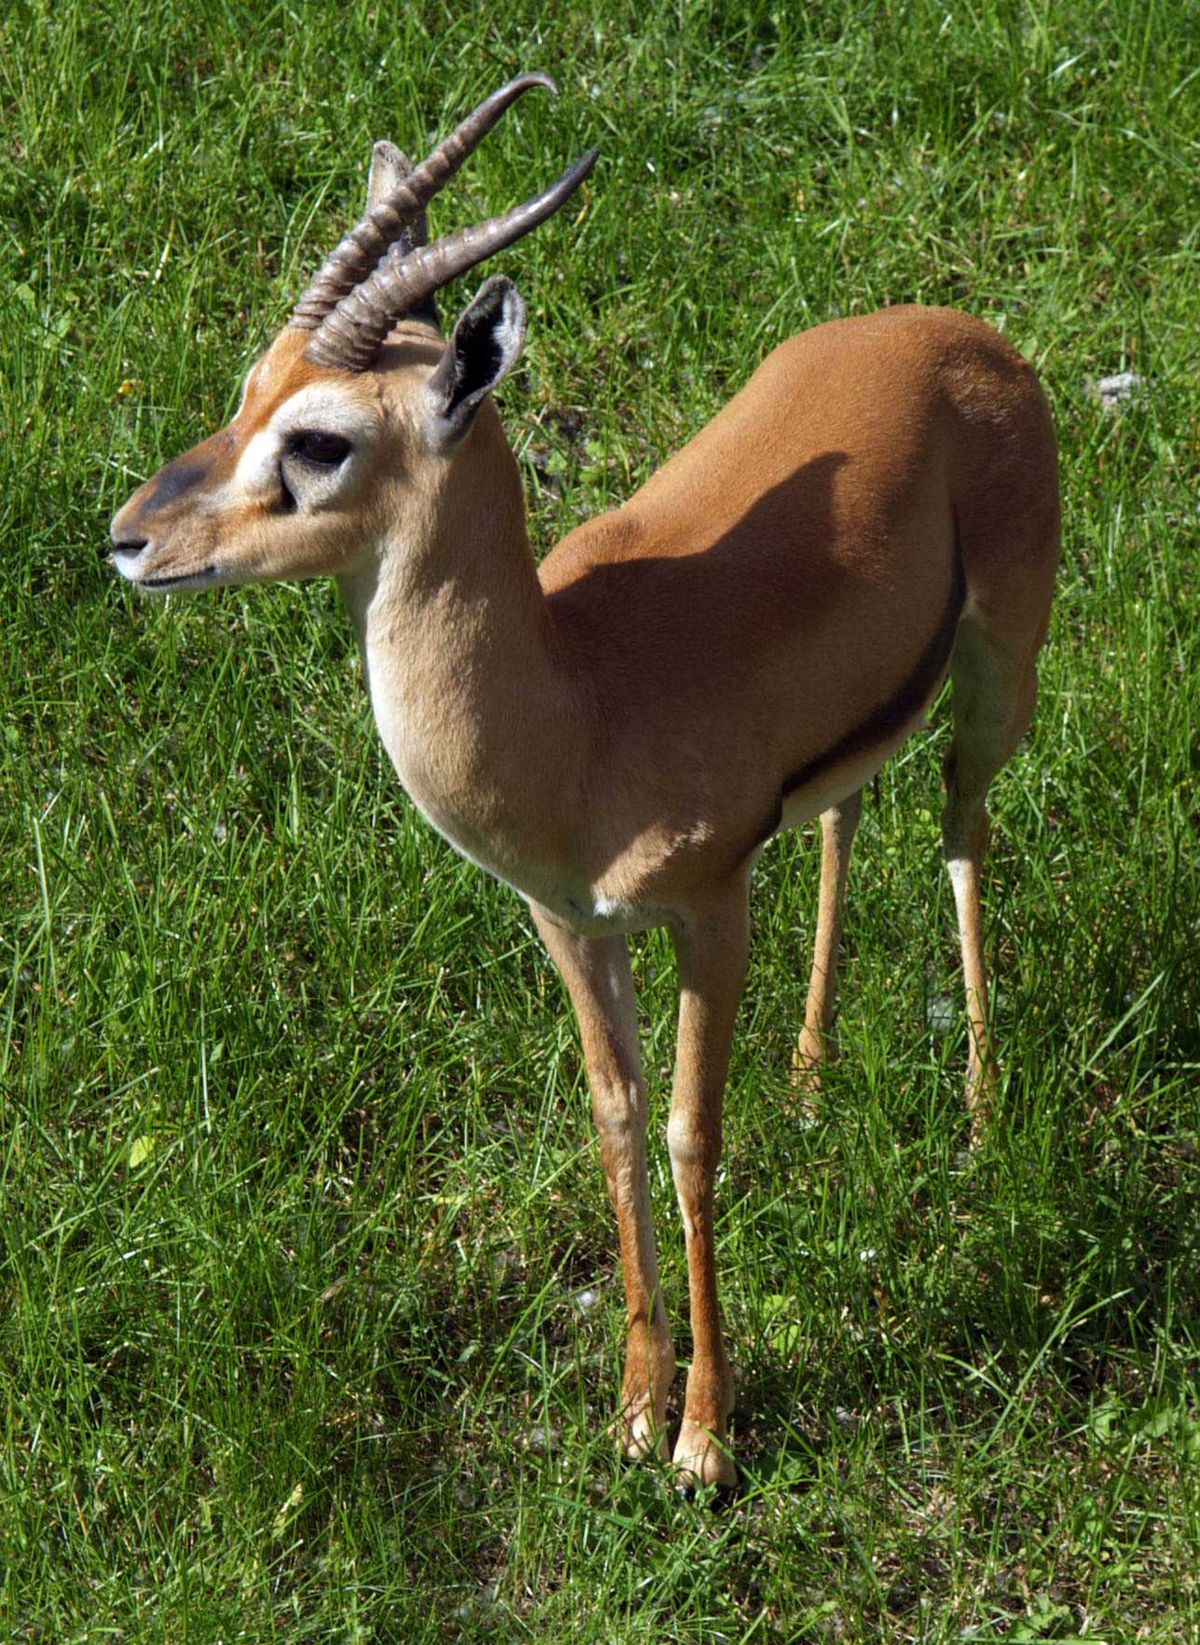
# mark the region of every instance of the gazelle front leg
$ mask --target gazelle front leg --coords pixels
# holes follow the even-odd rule
[[[637,1040],[636,1005],[627,944],[623,936],[583,938],[556,924],[548,914],[533,905],[535,924],[567,987],[579,1022],[603,1166],[617,1219],[627,1307],[628,1333],[621,1401],[622,1444],[627,1455],[636,1457],[653,1451],[665,1456],[666,1400],[676,1368],[667,1315],[662,1301],[652,1223],[645,1149],[646,1093]]]
[[[818,917],[804,1025],[793,1056],[793,1083],[800,1092],[815,1093],[820,1089],[820,1065],[832,1055],[830,1035],[834,1011],[845,888],[853,841],[861,814],[862,794],[861,789],[821,814],[822,843],[821,876]]]
[[[722,1339],[715,1269],[714,1182],[722,1141],[722,1103],[733,1029],[744,982],[748,949],[747,883],[743,877],[721,902],[703,909],[674,934],[679,969],[680,1007],[676,1072],[668,1133],[672,1170],[684,1223],[688,1263],[693,1356],[687,1384],[684,1416],[673,1462],[696,1483],[733,1484],[737,1471],[725,1445],[728,1419],[733,1403],[733,1377]]]

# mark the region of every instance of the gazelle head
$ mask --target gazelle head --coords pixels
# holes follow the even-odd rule
[[[432,303],[438,288],[538,226],[564,203],[591,171],[598,151],[587,154],[541,195],[483,224],[427,244],[424,209],[515,99],[535,84],[556,90],[547,76],[528,73],[492,94],[415,170],[391,144],[375,145],[365,215],[322,267],[272,346],[250,371],[237,414],[226,427],[169,464],[139,488],[112,521],[112,562],[123,577],[154,592],[348,572],[400,515],[394,488],[403,486],[416,529],[466,448],[482,403],[519,357],[525,330],[525,308],[515,287],[501,276],[486,281],[445,342]]]

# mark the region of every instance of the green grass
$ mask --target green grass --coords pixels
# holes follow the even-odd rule
[[[15,4],[0,18],[0,909],[0,1630],[19,1641],[474,1641],[1177,1640],[1200,1637],[1200,1163],[1200,868],[1196,843],[1200,675],[1200,227],[1200,11],[1193,3],[589,6],[443,7]],[[815,913],[816,850],[799,835],[773,844],[756,874],[754,959],[731,1075],[719,1238],[723,1290],[741,1388],[734,1433],[746,1489],[731,1506],[681,1500],[653,1467],[619,1467],[606,1428],[618,1390],[623,1325],[614,1233],[593,1150],[573,1024],[519,901],[456,858],[412,813],[376,745],[349,628],[331,587],[233,591],[203,601],[139,602],[100,561],[109,515],[139,479],[228,416],[244,371],[359,204],[373,137],[418,149],[505,76],[531,66],[554,72],[564,95],[524,99],[437,208],[443,226],[508,205],[595,142],[604,156],[581,204],[502,259],[532,311],[526,363],[503,393],[539,547],[626,492],[709,416],[777,339],[825,317],[906,299],[956,303],[998,323],[1043,372],[1062,439],[1066,550],[1035,732],[996,786],[988,914],[1005,1076],[1003,1116],[982,1158],[965,1164],[959,974],[935,823],[945,709],[884,773],[868,806],[853,872],[840,1061],[818,1120],[805,1127],[782,1104]],[[679,1322],[686,1279],[662,1135],[673,999],[668,945],[651,936],[636,953],[655,1106],[654,1191],[668,1300]],[[1111,415],[1084,386],[1122,368],[1144,377],[1143,396]]]

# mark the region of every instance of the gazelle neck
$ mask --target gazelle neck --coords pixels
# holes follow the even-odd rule
[[[355,622],[378,730],[402,782],[423,815],[463,853],[529,896],[544,896],[570,869],[570,817],[577,801],[583,756],[570,679],[556,658],[552,629],[528,540],[519,473],[493,407],[485,403],[466,441],[479,443],[454,461],[470,463],[471,484],[449,473],[439,494],[416,508],[409,488],[394,527],[357,570],[338,579]]]

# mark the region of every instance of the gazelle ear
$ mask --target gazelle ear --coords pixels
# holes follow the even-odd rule
[[[430,403],[430,431],[433,443],[446,448],[465,436],[482,400],[506,376],[521,354],[526,328],[526,308],[515,286],[504,276],[489,277],[460,318],[427,387]]]
[[[407,156],[392,143],[381,140],[374,144],[368,178],[366,209],[369,212],[394,193],[414,169]],[[410,247],[425,245],[428,235],[426,214],[423,210],[410,220],[406,228],[407,240]]]
[[[366,207],[368,212],[376,207],[406,179],[412,169],[411,162],[393,143],[382,140],[374,143],[369,171]]]

